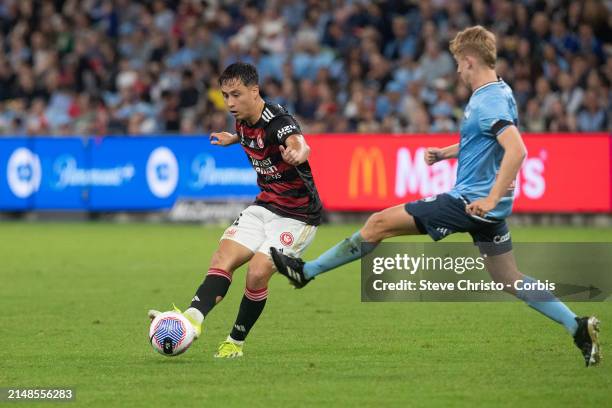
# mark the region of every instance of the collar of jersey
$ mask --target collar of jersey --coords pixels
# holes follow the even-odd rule
[[[495,84],[499,84],[502,82],[502,78],[501,77],[497,77],[499,78],[495,81],[489,82],[482,85],[476,89],[474,90],[472,94],[474,94],[484,88]]]
[[[247,121],[243,120],[240,120],[240,123],[245,126],[253,129],[258,128],[263,128],[265,124],[261,117],[260,117],[256,123],[252,125],[249,125]]]

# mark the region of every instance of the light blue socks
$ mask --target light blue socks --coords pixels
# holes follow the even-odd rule
[[[575,319],[576,315],[562,302],[557,299],[550,291],[533,289],[531,290],[523,290],[517,291],[517,297],[525,302],[531,307],[553,320],[563,325],[570,335],[574,335],[578,326]],[[537,281],[527,275],[523,280],[524,283],[528,282],[533,283]]]
[[[367,245],[364,252],[361,245],[364,241],[363,238],[357,230],[351,237],[344,240],[322,254],[317,259],[305,263],[304,268],[304,275],[308,278],[312,278],[320,274],[328,271],[337,267],[361,258],[374,249],[376,245]]]

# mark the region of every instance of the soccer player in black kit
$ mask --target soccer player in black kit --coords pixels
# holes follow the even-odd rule
[[[238,62],[227,67],[220,77],[219,82],[225,104],[236,120],[236,133],[222,132],[210,134],[211,144],[222,146],[240,143],[257,174],[257,182],[261,190],[255,199],[225,231],[211,260],[207,275],[197,290],[189,308],[183,313],[194,327],[197,337],[201,334],[202,322],[215,305],[225,297],[236,269],[248,262],[245,292],[241,302],[235,323],[227,339],[220,344],[214,357],[223,358],[242,357],[244,340],[264,309],[268,293],[268,282],[275,270],[269,251],[270,247],[282,249],[283,253],[298,257],[307,248],[314,238],[317,227],[320,223],[322,207],[308,161],[310,150],[295,119],[280,105],[266,103],[259,94],[258,73],[254,65]],[[149,317],[154,318],[160,311],[150,310]]]

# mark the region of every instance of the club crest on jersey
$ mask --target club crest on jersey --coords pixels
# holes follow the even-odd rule
[[[280,236],[280,241],[282,245],[287,246],[291,246],[294,241],[293,235],[289,232],[283,232]]]
[[[257,137],[257,144],[260,149],[263,149],[264,147],[264,142],[263,138],[261,134],[258,134]]]

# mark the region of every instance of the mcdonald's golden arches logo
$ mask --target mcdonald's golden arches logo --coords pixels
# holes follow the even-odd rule
[[[349,198],[357,198],[359,194],[359,181],[362,180],[363,192],[366,195],[373,195],[374,181],[376,181],[377,192],[378,198],[386,198],[387,194],[386,173],[383,156],[380,149],[376,147],[372,147],[368,149],[361,147],[357,147],[354,151],[351,160],[349,172]]]

